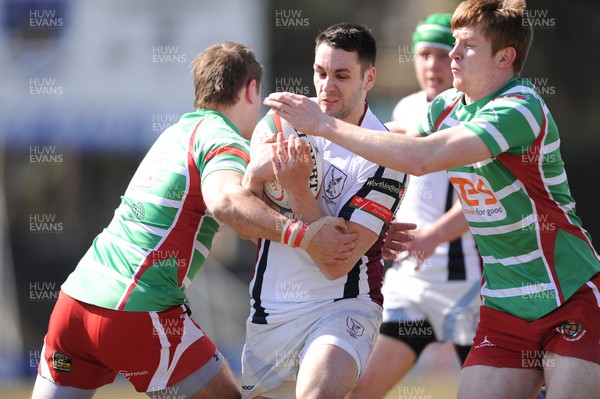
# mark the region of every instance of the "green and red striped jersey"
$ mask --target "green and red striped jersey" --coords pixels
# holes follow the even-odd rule
[[[551,312],[563,303],[594,274],[600,272],[600,260],[592,244],[591,239],[575,212],[575,203],[571,195],[561,154],[558,129],[544,101],[528,81],[513,78],[495,93],[466,106],[461,92],[451,89],[438,96],[430,106],[428,117],[418,128],[424,136],[442,129],[462,124],[479,136],[485,143],[493,155],[490,159],[449,170],[448,175],[462,202],[464,213],[484,262],[484,268],[481,292],[484,305],[529,320],[537,319]]]
[[[83,302],[111,309],[130,311],[158,311],[187,302],[186,289],[204,262],[211,248],[213,239],[223,224],[209,214],[204,203],[201,187],[204,178],[214,171],[233,170],[243,174],[249,160],[249,144],[231,122],[218,111],[199,109],[194,112],[183,115],[178,122],[163,132],[142,161],[125,192],[111,222],[94,240],[92,245],[62,286],[62,290],[70,296]]]

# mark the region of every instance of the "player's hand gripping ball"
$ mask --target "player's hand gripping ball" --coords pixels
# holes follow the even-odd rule
[[[310,145],[310,155],[313,161],[313,169],[307,183],[317,199],[321,188],[323,170],[322,161],[322,157],[312,137],[296,130],[284,119],[270,111],[260,121],[257,125],[254,131],[251,142],[251,146],[268,138],[276,135],[281,132],[286,139],[295,134]],[[272,180],[264,183],[264,193],[272,202],[286,212],[291,212],[291,204],[288,196],[285,191],[283,186],[276,180]]]

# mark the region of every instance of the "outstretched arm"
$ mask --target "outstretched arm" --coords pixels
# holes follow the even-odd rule
[[[390,121],[384,124],[389,131],[396,133],[407,134],[408,130],[405,125],[405,124],[399,121]]]
[[[306,133],[324,137],[373,162],[413,175],[421,175],[477,162],[491,158],[492,154],[483,141],[473,132],[461,125],[446,129],[424,138],[411,137],[410,135],[394,134],[361,128],[332,117],[322,112],[318,105],[307,97],[291,93],[280,92],[269,95],[263,103],[289,122],[297,129]]]

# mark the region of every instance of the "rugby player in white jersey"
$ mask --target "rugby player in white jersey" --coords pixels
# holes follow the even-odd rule
[[[288,192],[296,192],[296,200],[292,200],[292,212],[307,221],[316,220],[326,215],[344,217],[348,231],[358,234],[357,245],[347,264],[333,267],[318,267],[300,250],[286,247],[266,239],[260,243],[254,275],[250,285],[251,307],[242,362],[242,395],[246,398],[343,398],[355,383],[368,361],[381,321],[382,301],[381,288],[383,277],[382,241],[383,233],[400,203],[409,176],[368,161],[325,139],[314,138],[322,155],[324,175],[320,194],[316,199],[306,183],[310,169],[310,165],[304,179],[297,178],[293,166],[295,138],[283,143],[281,134],[274,162],[277,177]],[[384,125],[372,114],[365,97],[376,81],[375,59],[376,53],[375,39],[367,28],[359,24],[341,23],[325,29],[315,40],[314,81],[317,97],[314,104],[328,114],[365,128],[387,131]],[[247,172],[253,170],[252,161]]]

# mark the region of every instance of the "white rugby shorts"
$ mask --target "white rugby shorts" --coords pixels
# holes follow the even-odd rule
[[[374,345],[382,319],[382,308],[370,300],[351,298],[325,304],[319,311],[312,311],[290,322],[275,324],[253,324],[249,318],[246,324],[246,339],[242,356],[242,398],[251,398],[261,394],[281,398],[295,398],[296,379],[305,354],[321,345],[328,344],[342,348],[354,358],[359,369],[358,378],[366,366]]]

